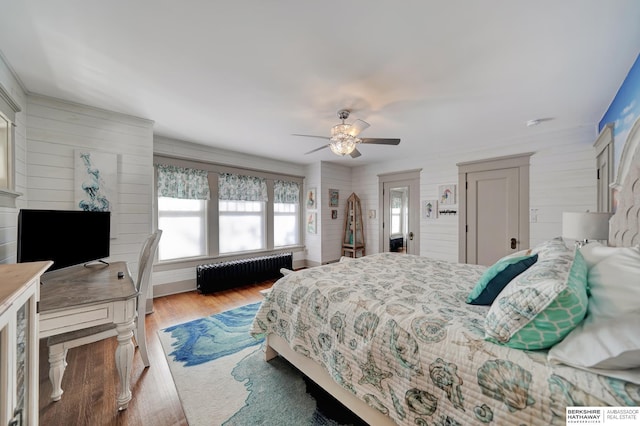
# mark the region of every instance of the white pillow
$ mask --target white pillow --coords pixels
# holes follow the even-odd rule
[[[548,360],[553,363],[561,363],[603,375],[622,379],[640,385],[640,312],[625,315],[612,320],[596,322],[584,322],[577,327],[561,342],[552,347],[548,354]]]
[[[623,248],[618,248],[599,246],[595,246],[591,248],[587,245],[581,251],[588,265],[593,264],[588,270],[587,282],[590,293],[586,322],[590,322],[616,318],[624,314],[640,310],[640,246]]]
[[[640,246],[624,248],[603,246],[597,243],[585,245],[580,251],[588,265],[588,284],[590,292],[587,315],[583,323],[570,332],[565,339],[551,348],[548,354],[549,362],[561,363],[608,376],[640,384]]]

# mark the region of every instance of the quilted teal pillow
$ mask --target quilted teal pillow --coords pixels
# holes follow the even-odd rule
[[[556,245],[552,254],[548,253],[545,257],[539,256],[538,262],[509,283],[493,303],[485,320],[485,340],[515,348],[532,350],[549,348],[561,340],[582,321],[586,314],[588,301],[587,292],[587,264],[581,254]]]
[[[538,258],[538,254],[531,254],[531,250],[527,250],[511,254],[502,258],[485,271],[467,298],[466,302],[470,304],[479,305],[491,305],[495,299],[508,283],[535,263]]]

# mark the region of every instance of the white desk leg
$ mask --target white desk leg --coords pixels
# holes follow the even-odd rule
[[[118,410],[124,410],[128,408],[128,403],[132,398],[132,394],[130,388],[130,375],[132,368],[135,347],[132,340],[135,323],[133,319],[131,321],[117,325],[117,334],[118,345],[116,349],[115,358],[117,370],[119,375],[121,384],[117,400]]]
[[[61,386],[63,376],[66,366],[66,350],[63,344],[49,346],[49,378],[52,385],[51,401],[59,401],[63,393]]]

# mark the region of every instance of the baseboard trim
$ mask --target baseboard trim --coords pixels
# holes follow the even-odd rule
[[[176,294],[184,292],[193,291],[197,289],[195,279],[185,280],[176,282],[160,284],[153,286],[153,298]]]

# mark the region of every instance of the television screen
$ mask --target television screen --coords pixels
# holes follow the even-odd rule
[[[108,257],[110,253],[110,212],[21,209],[18,216],[17,255],[17,262],[26,262],[46,260],[50,260],[54,263],[49,270],[53,270],[103,259]]]

